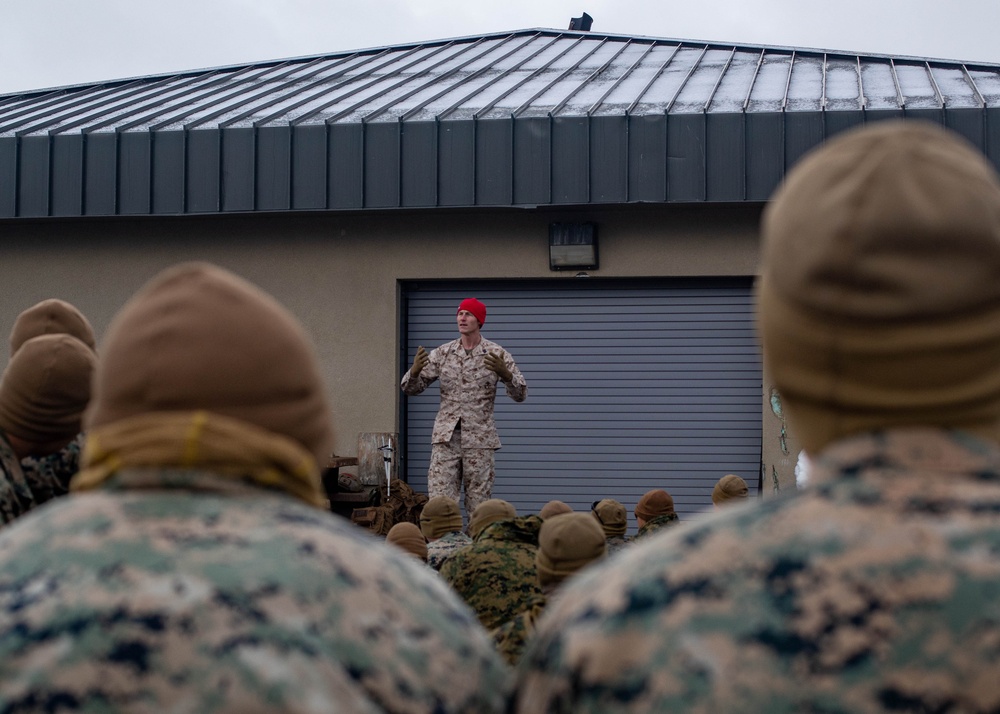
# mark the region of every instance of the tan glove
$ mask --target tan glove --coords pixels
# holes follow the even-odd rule
[[[499,354],[487,353],[484,359],[485,366],[496,374],[505,382],[509,382],[512,378],[512,373],[507,367],[503,359]]]
[[[413,364],[409,370],[411,378],[415,378],[419,376],[420,372],[426,367],[429,362],[429,356],[425,349],[421,346],[419,346],[415,356]]]

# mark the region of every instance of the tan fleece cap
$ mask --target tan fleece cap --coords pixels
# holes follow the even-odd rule
[[[605,556],[606,552],[606,540],[604,532],[595,518],[586,513],[569,513],[556,515],[543,521],[539,534],[539,546],[536,555],[536,565],[539,581],[543,586],[561,582],[587,565]]]
[[[73,438],[80,433],[82,416],[91,396],[91,383],[96,361],[95,355],[91,348],[72,336],[65,334],[45,334],[28,340],[21,345],[10,361],[0,381],[0,430],[34,444],[45,444]]]
[[[422,560],[427,563],[428,552],[426,539],[418,526],[409,522],[401,522],[392,526],[387,534],[386,541]]]
[[[538,516],[544,520],[555,515],[572,512],[572,508],[567,504],[560,500],[551,500],[544,505],[540,510]]]
[[[674,503],[671,495],[663,489],[655,489],[649,491],[642,496],[636,506],[634,512],[636,516],[648,520],[655,517],[674,513]]]
[[[1000,179],[984,157],[961,137],[938,126],[921,121],[887,121],[838,135],[797,164],[763,213],[762,274],[757,287],[757,316],[766,373],[782,396],[793,429],[808,453],[816,454],[827,444],[850,434],[893,426],[922,425],[971,429],[995,438],[1000,410],[1000,208]]]
[[[749,494],[749,488],[745,481],[737,475],[729,474],[720,479],[713,488],[712,497],[713,504],[718,505],[733,500],[740,500],[748,498]]]
[[[451,532],[461,531],[463,523],[459,505],[454,499],[439,494],[429,499],[422,509],[420,517],[420,529],[427,539],[437,539]]]
[[[95,349],[96,342],[93,328],[85,316],[73,305],[65,301],[55,298],[44,300],[21,312],[16,319],[10,337],[10,355],[13,356],[23,344],[31,338],[47,334],[66,334],[75,337],[92,350]]]
[[[594,506],[593,512],[607,537],[612,537],[624,535],[627,529],[627,511],[624,505],[615,499],[603,499]]]
[[[296,319],[266,293],[236,275],[208,263],[185,263],[163,271],[130,299],[111,323],[102,347],[102,356],[95,376],[93,401],[85,419],[88,429],[150,412],[204,410],[237,419],[296,441],[313,454],[319,464],[324,463],[332,446],[333,436],[329,408],[312,343]]]
[[[472,538],[476,538],[482,530],[493,523],[502,520],[509,520],[517,517],[517,512],[513,505],[503,499],[490,499],[478,505],[474,510],[470,518],[469,533]]]

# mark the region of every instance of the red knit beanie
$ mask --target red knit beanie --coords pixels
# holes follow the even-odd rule
[[[480,301],[474,298],[467,298],[461,302],[456,313],[464,310],[469,312],[478,320],[480,327],[485,324],[487,311],[485,305]]]

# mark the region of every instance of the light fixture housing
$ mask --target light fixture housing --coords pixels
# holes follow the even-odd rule
[[[598,269],[598,244],[596,223],[551,223],[549,227],[549,254],[550,270]]]

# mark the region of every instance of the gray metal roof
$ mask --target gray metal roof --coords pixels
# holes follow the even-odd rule
[[[959,130],[996,163],[1000,155],[1000,66],[925,59],[533,29],[187,72],[0,96],[0,217],[165,214],[273,210],[343,210],[457,206],[514,206],[640,202],[763,201],[801,154],[838,130],[877,118],[926,118]]]

